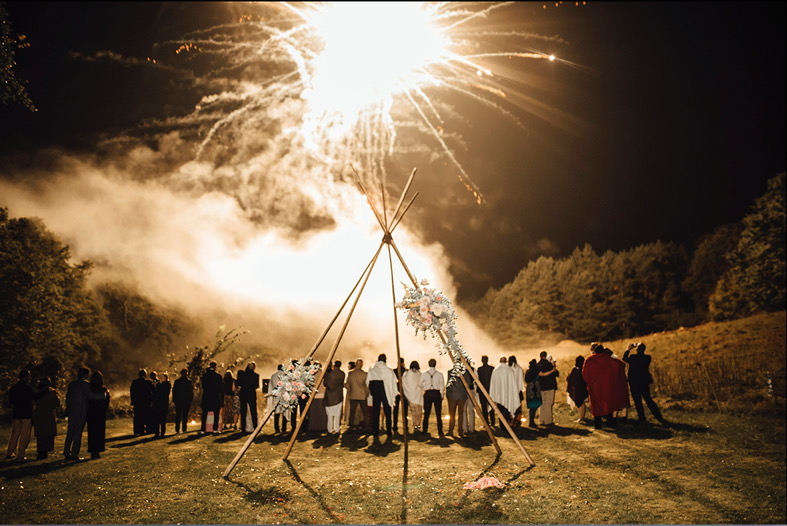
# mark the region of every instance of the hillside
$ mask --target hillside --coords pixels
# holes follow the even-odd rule
[[[643,341],[653,358],[654,394],[666,407],[675,406],[690,408],[713,407],[717,409],[730,409],[785,410],[785,363],[787,355],[787,313],[781,311],[732,321],[708,323],[694,327],[652,334],[633,340],[622,340],[602,343],[621,357],[627,344],[633,341]],[[590,355],[588,346],[572,341],[563,341],[555,345],[540,347],[509,346],[510,350],[525,367],[530,359],[537,358],[540,351],[545,350],[557,360],[562,382],[561,388],[565,390],[565,378],[572,367],[577,355]]]

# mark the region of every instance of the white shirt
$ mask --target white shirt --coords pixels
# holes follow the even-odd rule
[[[433,367],[431,367],[421,375],[421,379],[420,386],[424,391],[429,390],[436,389],[440,391],[441,397],[445,397],[445,383],[443,375]]]

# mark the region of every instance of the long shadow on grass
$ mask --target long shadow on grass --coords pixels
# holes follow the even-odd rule
[[[20,462],[16,460],[12,463],[3,464],[2,469],[0,469],[0,477],[9,480],[39,476],[57,470],[80,464],[85,461],[78,461],[59,459],[57,460],[44,460],[43,462],[25,461]],[[4,468],[8,465],[8,469]]]
[[[372,442],[364,451],[367,453],[379,456],[384,457],[397,452],[402,448],[402,444],[396,442],[391,438],[389,438],[383,442],[377,437],[375,437]]]
[[[293,475],[294,479],[306,489],[314,498],[323,511],[332,518],[334,523],[339,524],[345,522],[337,516],[325,502],[323,496],[308,484],[301,479],[291,462],[285,459],[283,461]]]
[[[151,435],[144,435],[140,437],[136,437],[136,440],[132,440],[121,444],[114,445],[108,446],[113,449],[124,448],[134,446],[145,443],[161,440],[162,438]]]
[[[176,445],[191,442],[205,438],[206,440],[209,435],[201,435],[194,431],[193,433],[181,435],[175,435],[179,437],[168,441],[168,445]]]
[[[365,449],[369,445],[370,435],[366,434],[360,434],[353,432],[346,432],[341,435],[340,446],[351,451],[356,451],[361,449]]]

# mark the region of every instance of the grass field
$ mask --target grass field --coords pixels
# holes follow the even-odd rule
[[[302,433],[287,460],[282,461],[288,438],[271,434],[270,423],[226,480],[221,476],[248,436],[233,431],[200,437],[194,432],[157,439],[133,437],[128,418],[109,421],[107,452],[99,460],[65,461],[60,456],[40,461],[4,461],[0,466],[0,506],[5,524],[468,524],[785,524],[785,423],[783,417],[711,412],[667,411],[670,427],[625,425],[613,432],[575,422],[566,405],[558,406],[555,429],[517,429],[518,437],[537,465],[532,468],[510,438],[498,431],[502,454],[498,455],[483,431],[465,440],[432,437],[410,439],[406,446],[399,436],[376,443],[368,435],[344,434],[339,438]],[[462,485],[490,473],[507,485],[501,489],[464,490]],[[62,448],[62,433],[55,444]],[[7,441],[7,428],[0,436]]]
[[[288,437],[274,434],[269,422],[227,480],[221,476],[249,436],[231,430],[217,436],[199,436],[194,432],[157,439],[133,437],[129,418],[109,419],[107,450],[101,459],[73,462],[56,455],[41,461],[3,461],[0,465],[0,510],[5,524],[630,524],[786,524],[785,397],[785,312],[642,337],[654,360],[654,390],[670,426],[626,424],[615,430],[598,430],[577,420],[565,403],[565,378],[576,354],[587,354],[586,346],[567,341],[546,350],[556,357],[562,374],[557,396],[554,429],[517,428],[517,436],[536,464],[533,468],[505,431],[496,431],[502,454],[498,454],[483,430],[466,439],[415,436],[405,444],[401,436],[376,442],[366,435],[347,433],[337,437],[302,432],[285,462]],[[500,489],[465,490],[463,485],[489,474],[506,484]],[[523,364],[540,349],[511,348]],[[621,353],[627,342],[607,342],[612,349]],[[55,450],[61,451],[65,429],[62,423]],[[0,430],[2,444],[8,443],[8,422]],[[35,457],[34,439],[27,456]]]

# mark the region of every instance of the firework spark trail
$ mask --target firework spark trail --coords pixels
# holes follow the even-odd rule
[[[449,142],[444,119],[434,102],[444,90],[455,91],[518,123],[515,113],[502,105],[510,103],[503,88],[495,85],[495,71],[479,63],[489,59],[509,58],[526,60],[555,58],[545,53],[478,49],[490,38],[560,40],[522,31],[487,30],[478,26],[494,12],[516,5],[515,1],[496,4],[420,4],[425,24],[447,43],[438,54],[389,80],[389,86],[371,85],[374,90],[380,89],[379,98],[356,108],[351,105],[365,93],[353,91],[376,57],[348,57],[335,72],[321,70],[324,53],[331,43],[322,41],[319,24],[331,4],[283,4],[246,7],[260,9],[257,15],[244,17],[238,23],[220,25],[193,33],[187,47],[180,41],[181,60],[210,64],[199,82],[223,88],[220,93],[208,93],[192,113],[179,122],[196,126],[202,138],[194,156],[219,168],[231,161],[244,165],[244,159],[260,158],[257,149],[292,153],[274,160],[269,172],[286,173],[329,169],[337,174],[339,181],[346,178],[348,164],[355,164],[370,189],[386,179],[385,160],[399,153],[412,153],[414,144],[432,144],[431,158],[436,152],[453,167],[461,183],[480,203],[483,195]],[[350,33],[376,21],[348,20],[343,32]],[[328,88],[340,87],[337,93],[318,92],[323,78],[333,76]],[[408,114],[392,116],[392,107],[411,107]],[[337,105],[352,102],[347,114]],[[401,29],[405,36],[414,22]],[[386,42],[394,48],[401,43]],[[249,133],[258,134],[252,141]]]

